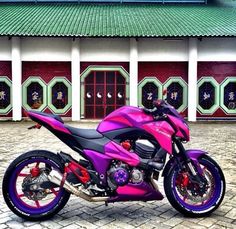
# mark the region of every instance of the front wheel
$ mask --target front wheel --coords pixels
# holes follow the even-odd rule
[[[64,167],[56,155],[50,152],[40,150],[38,151],[34,150],[26,153],[15,159],[8,168],[4,176],[2,185],[4,198],[7,205],[14,213],[23,218],[29,220],[44,220],[53,216],[63,208],[69,199],[70,195],[66,190],[51,183],[47,178],[48,173],[53,169],[63,172]]]
[[[187,216],[194,217],[202,217],[208,215],[217,209],[221,203],[224,197],[225,191],[225,179],[222,171],[218,164],[212,159],[205,155],[197,160],[198,161],[203,171],[203,175],[207,182],[207,184],[203,191],[196,183],[191,183],[187,171],[179,171],[177,165],[172,169],[168,176],[164,177],[164,187],[166,195],[169,201],[174,208],[183,214]]]

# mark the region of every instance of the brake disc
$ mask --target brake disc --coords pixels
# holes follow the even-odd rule
[[[180,194],[186,199],[191,201],[195,203],[203,202],[207,200],[211,196],[213,191],[214,191],[214,181],[213,177],[209,171],[207,170],[205,170],[204,174],[207,181],[209,185],[202,194],[202,195],[203,196],[199,195],[197,188],[196,189],[192,189],[194,188],[193,185],[195,184],[190,184],[186,187],[180,186],[182,185],[177,185],[177,188]]]
[[[22,186],[22,190],[25,196],[30,200],[41,200],[46,197],[48,193],[47,190],[47,189],[41,187],[41,184],[45,182],[48,182],[48,179],[46,174],[44,171],[37,177],[33,177],[30,175],[26,176],[23,181]]]

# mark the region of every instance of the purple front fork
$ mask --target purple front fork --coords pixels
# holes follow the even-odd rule
[[[186,150],[186,153],[188,156],[193,162],[199,173],[202,174],[203,172],[201,167],[200,166],[199,161],[198,163],[198,158],[208,153],[201,150],[197,150],[191,149],[193,150]]]

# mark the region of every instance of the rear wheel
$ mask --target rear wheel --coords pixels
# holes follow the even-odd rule
[[[31,151],[24,154],[17,158],[11,163],[6,172],[3,179],[3,195],[6,203],[13,212],[19,216],[28,220],[44,220],[50,218],[61,210],[65,205],[69,199],[70,195],[64,188],[58,187],[51,183],[47,178],[48,173],[53,169],[63,172],[64,167],[56,155],[50,152],[41,150],[39,151]]]
[[[207,215],[211,213],[217,209],[221,203],[224,197],[225,191],[225,179],[222,171],[218,164],[214,160],[209,157],[205,155],[201,159],[200,157],[198,161],[202,169],[204,177],[208,181],[204,191],[195,183],[191,183],[190,179],[188,177],[188,173],[184,171],[179,171],[177,167],[173,168],[169,175],[164,178],[164,186],[166,195],[169,201],[174,208],[183,214],[187,216],[196,217],[202,217]]]

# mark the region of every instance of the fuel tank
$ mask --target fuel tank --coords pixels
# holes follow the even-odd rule
[[[141,108],[139,108],[131,106],[124,106],[114,111],[104,118],[102,122],[99,125],[97,129],[98,132],[103,133],[114,130],[122,129],[123,128],[134,127],[138,128],[145,124],[145,123],[153,121],[153,117],[150,115],[145,114]]]

